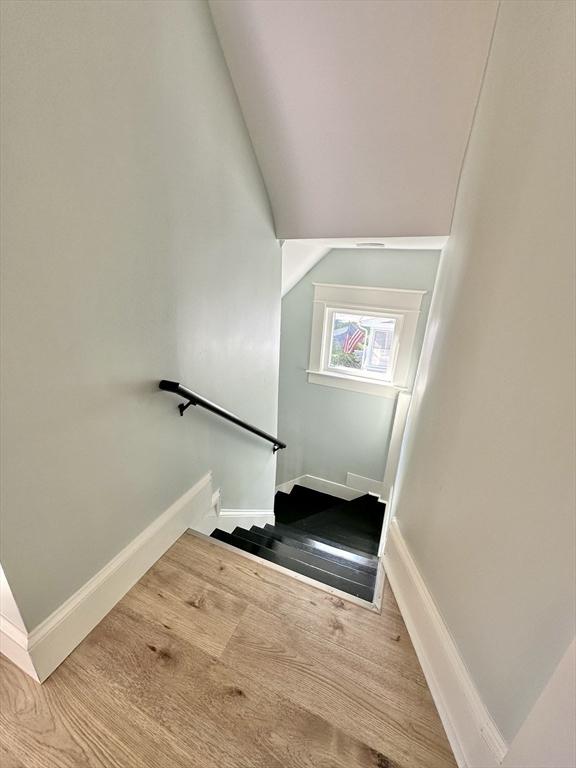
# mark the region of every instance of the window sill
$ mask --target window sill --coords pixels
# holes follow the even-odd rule
[[[399,392],[408,392],[407,388],[388,384],[380,383],[372,380],[321,371],[307,370],[308,378],[308,382],[316,384],[354,391],[359,393],[368,394],[389,398],[395,398]]]

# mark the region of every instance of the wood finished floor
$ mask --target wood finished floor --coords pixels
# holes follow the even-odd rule
[[[456,765],[405,627],[388,585],[385,590],[381,616],[315,588],[194,535],[185,534],[121,601],[41,687],[2,657],[0,663],[0,765],[4,768],[181,768],[452,768]]]

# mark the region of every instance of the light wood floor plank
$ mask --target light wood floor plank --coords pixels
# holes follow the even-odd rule
[[[185,534],[138,583],[41,687],[3,658],[0,662],[0,756],[3,768],[227,768],[454,768],[455,764],[396,604],[389,589],[385,593],[381,616],[214,545],[206,539]]]
[[[24,768],[23,764],[3,746],[0,743],[0,764],[1,768]]]
[[[166,559],[180,565],[178,589],[184,589],[184,570],[193,575],[201,574],[205,581],[232,593],[263,610],[286,619],[299,627],[383,665],[402,665],[424,685],[426,684],[405,626],[389,586],[385,586],[381,615],[292,579],[288,576],[254,562],[193,535],[186,535],[180,539],[166,555]]]
[[[190,759],[163,731],[154,721],[137,711],[119,711],[116,701],[88,685],[81,675],[70,673],[70,666],[65,662],[53,676],[41,686],[33,681],[7,660],[0,656],[1,701],[0,712],[0,738],[6,748],[27,768],[155,768],[161,766],[176,768],[202,768],[202,764]]]
[[[108,686],[113,697],[120,696],[127,707],[137,707],[174,734],[181,745],[191,750],[204,749],[203,765],[242,768],[274,768],[278,766],[292,766],[300,768],[359,768],[384,764],[384,757],[353,737],[348,736],[320,717],[297,706],[263,687],[257,677],[248,676],[226,666],[196,649],[159,624],[155,624],[122,607],[109,616],[74,655],[74,663],[79,669],[79,677],[89,677],[94,687]],[[111,635],[117,639],[115,646],[101,640]],[[390,761],[390,768],[406,768]],[[137,643],[132,639],[137,631],[139,636]]]
[[[321,640],[255,608],[248,608],[221,660],[248,675],[260,674],[265,685],[329,720],[344,731],[355,735],[378,751],[414,768],[445,768],[454,764],[451,752],[428,690],[401,675],[391,674],[388,670],[334,645],[328,650]]]
[[[132,608],[142,617],[158,621],[171,628],[179,635],[211,655],[219,656],[233,633],[247,606],[246,602],[189,574],[183,579],[179,578],[180,571],[168,562],[160,560],[124,598],[123,605]]]

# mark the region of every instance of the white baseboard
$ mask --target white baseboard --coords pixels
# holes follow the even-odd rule
[[[294,485],[299,484],[302,479],[307,476],[303,475],[296,478],[282,483],[276,486],[275,489],[276,492],[281,492],[289,494],[291,491]]]
[[[28,632],[23,620],[4,572],[0,563],[0,652],[33,678],[38,679],[30,657],[26,648]]]
[[[346,485],[334,482],[314,476],[306,474],[281,484],[276,487],[276,491],[281,491],[289,494],[293,486],[297,484],[307,488],[332,495],[345,500],[351,500],[358,497],[362,493],[357,490]]]
[[[364,493],[369,493],[381,496],[383,491],[383,486],[381,481],[368,478],[352,473],[347,473],[346,485],[353,489],[361,491]]]
[[[232,509],[222,509],[218,518],[216,527],[228,532],[232,532],[236,526],[248,529],[253,525],[261,527],[267,524],[274,525],[275,519],[273,510],[254,510]]]
[[[386,581],[386,574],[382,558],[380,558],[378,564],[373,600],[373,604],[378,611],[381,611]]]
[[[5,616],[0,615],[0,653],[10,660],[23,671],[39,683],[40,681],[32,660],[31,656],[27,648],[28,638],[28,634],[15,627]]]
[[[385,569],[445,729],[459,768],[492,768],[500,765],[508,749],[506,742],[483,702],[457,647],[444,622],[404,540],[397,521],[392,520],[384,558]]]
[[[37,627],[27,634],[12,632],[5,619],[1,626],[2,652],[27,673],[42,683],[140,578],[188,528],[204,517],[212,502],[212,475],[208,473],[174,503],[83,586]]]

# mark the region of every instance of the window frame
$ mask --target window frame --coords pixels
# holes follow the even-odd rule
[[[417,323],[421,313],[420,306],[426,291],[323,284],[314,284],[314,299],[308,374],[308,382],[386,397],[395,397],[397,393],[408,389]],[[392,318],[396,321],[394,344],[394,361],[390,380],[385,380],[369,375],[359,369],[359,373],[329,365],[332,342],[333,317],[335,313],[356,314],[367,316]]]

